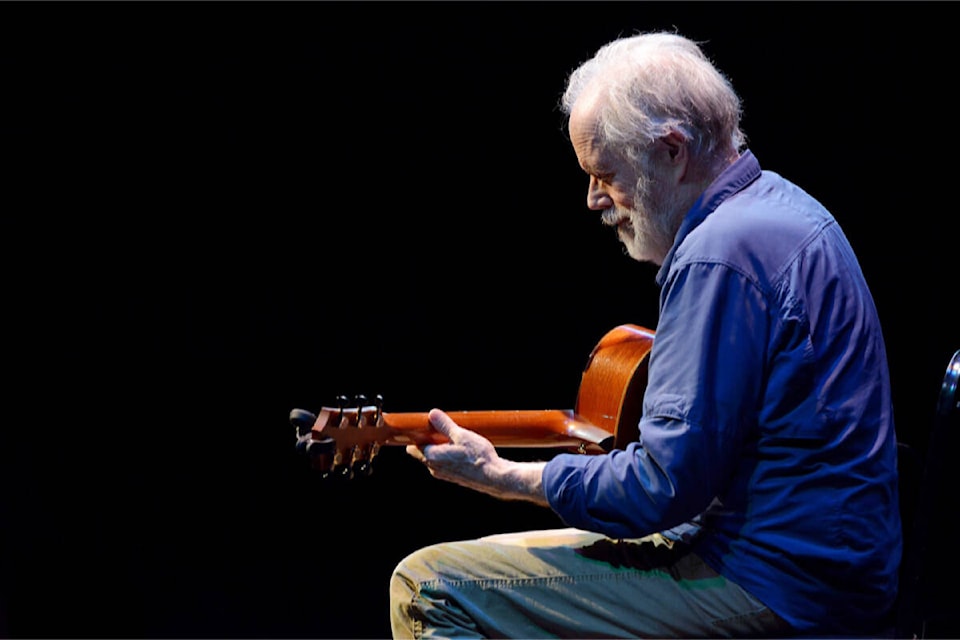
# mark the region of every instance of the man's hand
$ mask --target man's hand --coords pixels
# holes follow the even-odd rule
[[[450,442],[440,444],[410,445],[406,446],[407,453],[424,463],[433,477],[461,485],[503,499],[528,500],[544,506],[549,506],[542,488],[542,472],[545,462],[520,463],[502,458],[490,441],[477,433],[460,426],[444,412],[438,409],[429,411],[429,419],[432,427],[447,438]]]

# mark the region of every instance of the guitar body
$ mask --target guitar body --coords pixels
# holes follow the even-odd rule
[[[654,332],[637,325],[623,324],[607,332],[590,353],[582,375],[574,410],[454,411],[446,412],[461,426],[475,431],[488,438],[496,447],[556,447],[594,454],[604,453],[614,448],[622,448],[638,438],[638,425],[642,410],[643,393],[647,382],[647,357],[652,347]],[[290,420],[297,428],[298,447],[310,453],[313,466],[325,472],[338,469],[351,474],[357,469],[367,470],[382,446],[441,443],[447,440],[430,426],[427,413],[385,413],[379,404],[371,407],[361,402],[355,406],[323,407],[317,415],[300,409],[291,410]]]
[[[609,331],[593,349],[583,372],[575,409],[576,414],[615,435],[614,447],[621,449],[639,437],[639,420],[641,416],[643,395],[647,382],[647,359],[653,343],[654,332],[637,325],[623,324]]]

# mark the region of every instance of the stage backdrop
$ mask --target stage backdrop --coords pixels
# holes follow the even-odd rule
[[[954,82],[957,57],[948,3],[318,3],[10,3],[0,8],[5,210],[3,226],[10,401],[3,529],[6,634],[16,637],[388,637],[387,588],[391,570],[404,555],[428,543],[521,528],[561,525],[551,513],[531,506],[497,501],[432,479],[398,447],[384,450],[372,477],[326,482],[296,455],[288,411],[334,404],[338,395],[383,395],[387,411],[573,408],[587,354],[606,331],[622,322],[657,328],[655,268],[631,261],[585,203],[587,182],[566,140],[557,104],[566,74],[605,41],[637,31],[672,28],[699,40],[743,95],[744,127],[760,164],[797,182],[831,209],[858,251],[886,330],[900,437],[922,444],[944,368],[960,339],[954,313],[956,257]]]

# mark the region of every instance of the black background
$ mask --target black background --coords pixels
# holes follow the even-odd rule
[[[385,449],[371,478],[325,482],[297,456],[287,414],[293,406],[315,410],[342,394],[384,395],[387,411],[572,408],[586,355],[605,331],[625,321],[656,328],[655,268],[632,262],[585,204],[586,181],[565,138],[557,103],[566,74],[607,40],[636,31],[673,28],[698,39],[744,98],[744,127],[761,164],[797,182],[834,212],[858,252],[885,326],[900,438],[922,445],[945,365],[960,342],[956,305],[956,36],[950,3],[574,3],[8,3],[0,8],[4,182],[3,241],[8,414],[3,514],[4,632],[11,637],[388,637],[387,586],[393,565],[416,547],[445,539],[560,524],[551,514],[527,505],[500,502],[433,480],[397,446]]]

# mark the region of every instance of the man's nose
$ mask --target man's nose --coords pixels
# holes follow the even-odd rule
[[[605,210],[613,205],[612,199],[606,191],[601,181],[591,175],[588,190],[587,201],[587,205],[590,210]]]

